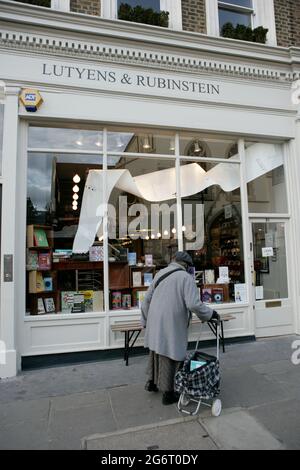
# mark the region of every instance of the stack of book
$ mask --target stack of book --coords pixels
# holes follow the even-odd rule
[[[53,262],[59,262],[63,260],[68,259],[70,258],[72,254],[72,250],[70,249],[56,249],[53,253]]]

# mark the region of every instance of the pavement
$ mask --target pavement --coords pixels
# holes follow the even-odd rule
[[[149,393],[144,390],[147,356],[131,356],[127,368],[122,359],[55,367],[21,372],[16,378],[0,380],[0,449],[54,449],[129,450],[147,449],[156,450],[277,449],[300,449],[300,366],[293,365],[291,358],[293,352],[292,343],[300,337],[286,336],[246,343],[228,344],[226,353],[221,355],[221,395],[223,410],[219,418],[212,417],[209,407],[201,407],[198,416],[192,417],[179,413],[175,404],[170,406],[162,406],[160,393]],[[205,352],[214,353],[213,349],[207,348]]]

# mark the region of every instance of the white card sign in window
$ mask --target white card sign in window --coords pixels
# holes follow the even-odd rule
[[[247,303],[248,299],[247,292],[246,284],[236,284],[234,285],[235,301],[237,303]]]
[[[255,294],[256,300],[263,300],[264,298],[264,287],[262,286],[256,286],[255,290]]]
[[[231,219],[232,217],[232,205],[228,205],[224,207],[224,213],[225,219]]]
[[[262,257],[266,258],[271,257],[275,256],[274,255],[274,251],[273,247],[264,247],[266,248],[262,248]]]
[[[266,246],[270,247],[274,247],[274,239],[273,232],[267,232],[265,235],[265,240]]]

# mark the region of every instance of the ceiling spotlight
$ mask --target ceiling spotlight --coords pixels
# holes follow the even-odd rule
[[[102,147],[102,145],[103,145],[101,141],[98,141],[94,144],[98,147]]]
[[[157,238],[161,238],[162,237],[161,233],[157,233]]]
[[[155,239],[155,235],[153,233],[151,236],[151,239]]]
[[[76,143],[78,146],[82,146],[83,145],[82,141],[78,139],[77,141],[76,139]]]
[[[169,233],[166,229],[164,232],[164,236],[168,236],[169,234]]]
[[[175,233],[177,232],[175,228],[173,228],[172,231],[173,234],[177,234]]]
[[[78,194],[74,193],[73,196],[73,198],[74,202],[78,200],[79,198]]]
[[[186,231],[186,227],[184,226],[182,226],[182,232],[185,232]]]
[[[145,239],[148,240],[151,238],[148,236],[146,236]]]
[[[170,142],[169,150],[171,151],[175,151],[175,140],[173,139],[171,139]]]
[[[75,211],[79,208],[77,206],[72,206],[73,211]]]
[[[149,137],[145,137],[143,140],[143,148],[144,150],[148,150],[152,148],[151,147],[149,140]]]
[[[80,176],[77,174],[73,177],[73,182],[75,183],[79,183],[81,180]]]
[[[200,146],[198,141],[196,141],[194,145],[194,153],[201,153],[203,150]]]
[[[73,201],[72,205],[73,209],[75,206],[77,209],[78,205],[76,201]]]
[[[76,184],[73,188],[73,192],[76,193],[78,193],[80,189]]]

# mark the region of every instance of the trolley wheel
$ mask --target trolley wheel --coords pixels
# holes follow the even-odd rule
[[[215,399],[212,404],[212,408],[211,410],[212,416],[216,417],[220,416],[222,409],[222,403],[220,399]]]
[[[182,406],[186,407],[187,406],[189,405],[190,401],[190,400],[189,396],[185,393],[183,392],[181,396],[181,402]]]

